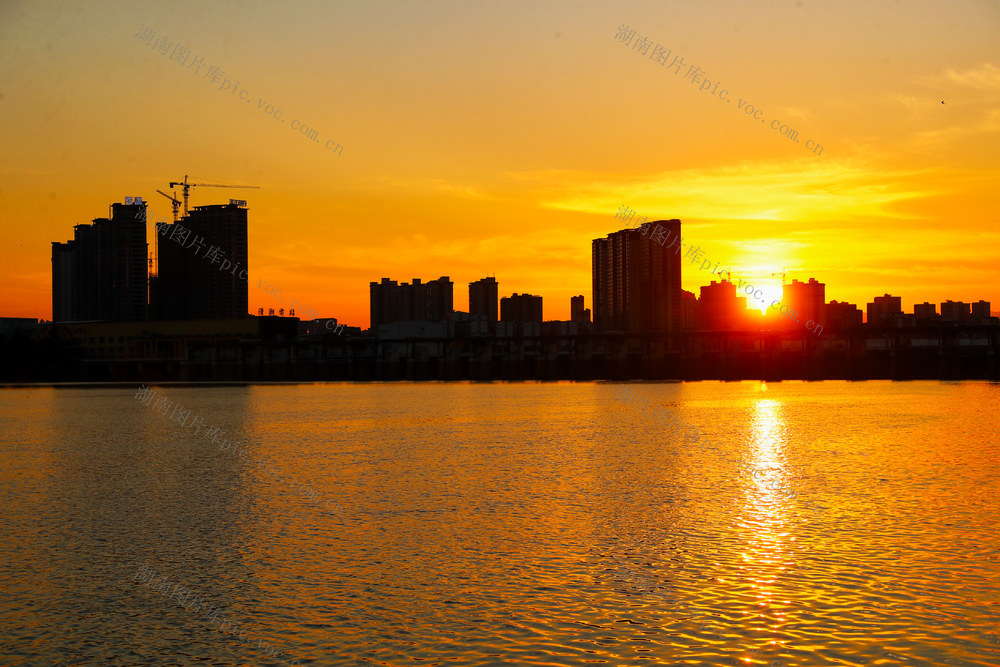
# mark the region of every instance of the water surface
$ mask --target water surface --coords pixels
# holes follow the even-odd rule
[[[706,435],[696,444],[608,384],[364,384],[153,387],[173,404],[146,405],[135,398],[138,387],[0,389],[0,526],[0,657],[10,665],[343,664],[720,665],[1000,665],[1000,481],[1000,386],[982,383],[743,383],[633,384],[634,393]],[[183,604],[137,574],[145,567],[192,592]],[[191,595],[223,611],[226,627],[193,609]]]

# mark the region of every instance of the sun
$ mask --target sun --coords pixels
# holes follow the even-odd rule
[[[723,272],[719,279],[729,279],[736,288],[737,297],[746,298],[746,306],[748,310],[758,309],[762,314],[766,314],[772,303],[781,302],[783,298],[783,288],[780,281],[768,276],[751,272],[743,273],[734,272],[730,274]]]
[[[773,281],[773,279],[760,280],[762,281],[758,286],[756,282],[754,287],[761,290],[761,300],[755,299],[752,295],[748,296],[748,308],[757,308],[765,315],[771,305],[776,300],[780,303],[783,297],[783,289],[781,283]]]

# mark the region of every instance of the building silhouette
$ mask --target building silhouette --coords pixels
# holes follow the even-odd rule
[[[416,277],[412,282],[399,284],[395,281],[383,277],[379,283],[370,282],[370,310],[371,328],[376,329],[379,325],[407,321],[423,321],[438,322],[449,320],[453,311],[453,284],[447,276],[425,283]]]
[[[746,329],[748,323],[747,298],[743,296],[737,296],[736,287],[731,281],[723,280],[719,282],[711,281],[710,285],[700,287],[700,297],[697,302],[695,322],[697,329],[707,331],[734,331]]]
[[[867,324],[870,326],[875,326],[891,324],[896,315],[902,315],[901,302],[901,297],[894,297],[886,293],[883,297],[874,297],[872,303],[867,304]]]
[[[638,229],[626,229],[611,233],[605,238],[592,240],[593,317],[595,330],[600,333],[616,332],[652,334],[668,334],[680,331],[682,318],[681,301],[681,265],[680,246],[681,220],[674,219],[647,223]]]
[[[961,301],[955,302],[950,299],[945,302],[941,303],[941,320],[945,322],[956,323],[961,323],[969,321],[971,314],[970,304]]]
[[[798,323],[787,317],[781,317],[776,321],[782,321],[785,327],[801,326],[810,321],[817,323],[822,323],[824,319],[825,301],[825,284],[811,277],[808,282],[801,282],[795,279],[788,284],[783,285],[783,302],[789,306],[793,311],[797,312]]]
[[[830,331],[843,331],[856,328],[862,326],[864,312],[854,304],[832,300],[825,306],[822,318],[818,321]]]
[[[982,324],[990,322],[991,320],[990,302],[982,300],[977,302],[970,304],[970,320],[977,324]]]
[[[74,239],[65,243],[52,242],[52,294],[53,322],[85,321],[140,321],[146,319],[148,299],[147,263],[148,247],[146,240],[145,203],[139,198],[128,197],[125,204],[112,203],[110,218],[97,218],[91,223],[74,226]]]
[[[156,223],[158,272],[151,282],[151,299],[154,318],[162,320],[194,320],[240,318],[248,316],[248,213],[244,203],[231,200],[230,204],[197,206],[177,223]]]
[[[541,325],[543,318],[543,308],[542,297],[529,294],[520,294],[515,293],[511,296],[500,298],[500,320],[506,322],[535,323]]]
[[[914,304],[914,315],[918,322],[923,323],[937,320],[938,318],[936,305],[928,302],[925,302],[921,304]]]
[[[685,331],[693,330],[697,327],[698,299],[694,293],[686,290],[682,290],[681,295],[681,329]]]
[[[429,281],[426,285],[427,301],[427,319],[434,322],[449,320],[454,310],[453,295],[454,287],[453,283],[446,275],[436,280]]]
[[[495,323],[498,318],[498,284],[494,277],[486,277],[474,282],[469,282],[469,314],[485,317],[487,321]]]
[[[81,297],[79,293],[82,285],[81,276],[76,276],[76,267],[78,263],[76,241],[72,240],[65,243],[52,242],[52,317],[54,322],[66,322],[75,321],[80,308]],[[74,289],[78,293],[74,299]],[[80,232],[75,232],[78,237]]]
[[[582,326],[591,324],[591,313],[590,309],[585,308],[585,300],[583,295],[571,296],[571,321],[576,322]]]

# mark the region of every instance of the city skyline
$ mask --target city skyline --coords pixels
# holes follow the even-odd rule
[[[9,287],[0,301],[4,315],[49,319],[48,244],[124,195],[142,195],[161,219],[170,219],[170,203],[154,192],[190,173],[201,182],[261,185],[261,191],[192,191],[192,205],[215,204],[237,195],[255,212],[249,235],[249,260],[256,274],[318,310],[364,327],[368,321],[367,283],[382,276],[423,276],[428,268],[453,276],[461,304],[467,283],[486,275],[502,276],[508,292],[540,294],[554,307],[548,317],[569,319],[569,298],[590,283],[590,258],[584,244],[609,232],[608,220],[623,202],[644,216],[685,220],[686,239],[776,296],[782,272],[832,285],[830,298],[860,304],[888,291],[907,303],[984,299],[998,304],[997,160],[998,8],[981,3],[962,3],[961,9],[917,2],[906,13],[884,5],[802,3],[770,11],[736,3],[665,9],[660,3],[635,2],[623,8],[593,4],[571,13],[553,7],[428,5],[424,12],[400,3],[375,3],[340,9],[304,2],[300,11],[317,19],[304,25],[261,4],[246,3],[236,17],[222,4],[200,8],[198,22],[159,6],[8,4],[0,30],[8,49],[3,105],[9,129],[0,209],[9,237],[0,247],[0,273]],[[727,90],[730,102],[649,58],[657,44],[671,49]],[[205,60],[201,73],[153,48],[161,35]],[[623,24],[655,44],[645,56],[615,36]],[[282,306],[259,290],[251,290],[249,311]],[[769,127],[775,118],[797,129],[801,145]],[[319,144],[290,127],[295,120],[317,129]],[[683,287],[691,292],[707,282],[687,272]],[[337,86],[324,87],[315,73],[335,71]],[[417,62],[400,62],[396,49],[422,54]],[[804,149],[806,138],[823,143],[821,156]],[[851,74],[874,66],[881,72],[875,79]],[[331,138],[344,148],[335,156],[323,146]],[[386,48],[370,47],[367,34],[378,34]],[[159,36],[144,42],[143,26]]]
[[[51,299],[54,322],[196,319],[250,316],[247,297],[251,268],[247,255],[248,213],[247,201],[230,199],[228,204],[194,205],[174,223],[154,222],[142,197],[126,197],[124,203],[110,203],[111,218],[94,218],[92,224],[74,225],[74,240],[52,243]],[[592,240],[591,302],[594,306],[594,331],[678,333],[685,329],[750,330],[760,327],[782,328],[805,322],[809,330],[825,325],[827,308],[844,307],[849,321],[855,308],[863,322],[874,322],[873,313],[903,314],[902,297],[885,294],[859,304],[825,298],[826,284],[813,277],[800,281],[781,271],[781,293],[767,305],[772,290],[759,288],[706,259],[700,247],[682,241],[681,219],[649,220],[644,216],[631,226]],[[387,277],[369,283],[369,328],[374,332],[379,324],[411,320],[444,321],[453,312],[484,315],[494,322],[500,284],[493,275],[468,282],[467,312],[454,306],[454,283],[445,276],[425,283],[419,277],[401,284]],[[949,298],[937,305],[913,302],[911,314],[921,320],[966,321],[991,317],[989,301],[966,302]],[[132,294],[123,304],[111,297],[126,263],[134,269],[145,264],[127,244],[117,251],[119,235],[148,253],[148,303],[138,303]],[[542,322],[542,296],[516,293],[499,298],[500,320]],[[698,294],[683,289],[685,263],[720,279],[698,287]],[[518,306],[518,315],[504,317],[505,304],[530,298],[537,301],[530,316]],[[293,301],[287,316],[314,321],[319,313],[310,308],[296,314]],[[155,235],[151,243],[137,242],[136,234],[147,226]],[[614,217],[630,223],[635,212],[622,206]],[[551,317],[544,321],[576,321],[572,303],[581,296],[571,296],[570,317]],[[786,315],[784,305],[794,305],[786,323],[778,320],[772,310]],[[104,262],[124,267],[103,273],[94,269]],[[266,291],[285,304],[281,289],[268,285]],[[698,307],[697,313],[681,314],[688,299]],[[267,314],[285,316],[286,308],[267,308]],[[215,241],[203,257],[198,256],[207,241]]]
[[[5,540],[2,664],[565,665],[1000,665],[1000,480],[1000,38],[1000,0],[624,0],[353,0],[159,2],[0,0],[0,281],[0,452]]]

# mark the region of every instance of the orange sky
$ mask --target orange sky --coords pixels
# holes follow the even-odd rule
[[[240,3],[0,2],[0,281],[0,316],[51,318],[51,242],[71,239],[74,225],[107,215],[108,204],[137,194],[150,202],[154,220],[169,216],[169,202],[154,191],[189,173],[198,182],[260,184],[261,190],[192,189],[191,205],[249,200],[250,310],[282,306],[256,287],[260,278],[324,315],[366,328],[370,280],[452,277],[457,309],[467,310],[467,282],[495,273],[502,295],[523,291],[543,295],[545,319],[568,319],[570,295],[583,294],[591,307],[590,241],[622,227],[613,217],[622,203],[652,219],[681,218],[686,242],[700,246],[708,257],[780,296],[780,273],[827,283],[827,298],[863,304],[888,291],[904,302],[987,299],[1000,311],[1000,38],[1000,4],[982,2],[472,2]],[[685,60],[678,75],[614,37],[622,23]],[[204,59],[200,74],[135,39],[143,25]],[[692,64],[729,93],[728,103],[683,78]],[[712,277],[686,265],[683,286],[695,292]],[[798,145],[768,127],[775,119],[798,130]],[[318,130],[319,144],[289,129],[294,119]],[[261,100],[280,109],[284,124],[258,109]],[[244,96],[218,90],[223,80],[237,83]],[[211,65],[224,72],[216,85],[204,76]],[[323,148],[328,138],[344,147],[340,157]],[[819,157],[804,147],[808,139],[824,146]]]

